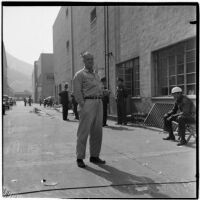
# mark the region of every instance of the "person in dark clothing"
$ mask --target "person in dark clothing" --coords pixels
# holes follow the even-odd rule
[[[31,106],[32,100],[30,95],[28,100],[29,106]]]
[[[25,96],[24,99],[24,106],[26,106],[27,100]]]
[[[75,99],[74,95],[72,93],[71,95],[73,107],[73,111],[75,115],[75,119],[79,120],[79,115],[77,109],[78,104],[76,100]]]
[[[65,83],[64,88],[64,90],[59,93],[60,99],[61,97],[61,102],[63,110],[62,115],[63,113],[63,119],[64,121],[68,121],[69,120],[68,117],[68,110],[69,98],[68,94],[69,96],[68,91],[68,83]]]
[[[109,91],[106,86],[106,79],[104,76],[101,80],[101,81],[103,85],[103,94],[102,98],[103,106],[103,126],[108,126],[107,123],[107,106],[109,102]]]
[[[182,94],[182,89],[178,87],[173,87],[171,92],[175,100],[175,103],[173,109],[164,115],[164,131],[167,131],[169,134],[169,136],[165,138],[162,139],[167,140],[171,140],[175,141],[175,137],[173,133],[172,122],[173,121],[179,122],[178,123],[178,135],[179,135],[181,139],[179,143],[177,145],[179,146],[184,145],[187,143],[185,137],[185,129],[186,129],[185,125],[188,124],[195,123],[195,114],[196,110],[194,105],[192,101],[186,96]]]
[[[42,98],[40,96],[39,101],[41,107],[42,102]]]
[[[117,120],[117,124],[122,124],[126,125],[127,124],[126,113],[126,100],[127,96],[128,96],[126,91],[123,85],[123,79],[119,78],[118,79],[118,84],[116,94],[117,110],[117,114],[118,118]]]

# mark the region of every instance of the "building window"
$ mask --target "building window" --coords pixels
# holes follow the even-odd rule
[[[140,82],[139,65],[139,58],[134,58],[134,59],[124,62],[118,65],[117,66],[117,77],[122,78],[124,81],[124,85],[127,90],[128,94],[134,97],[136,97],[140,96]]]
[[[90,16],[90,23],[92,23],[96,18],[96,8],[95,8],[91,11]]]
[[[171,89],[176,86],[181,87],[183,91],[183,93],[189,95],[196,94],[196,37],[188,40],[166,48],[160,50],[153,53],[153,60],[155,76],[155,96],[166,96],[171,94]]]
[[[53,73],[50,73],[46,74],[46,77],[47,81],[53,82],[54,80],[54,74]]]

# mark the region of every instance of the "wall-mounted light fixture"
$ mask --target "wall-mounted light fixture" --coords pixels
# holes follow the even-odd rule
[[[105,55],[109,56],[113,56],[113,54],[114,53],[110,52]]]

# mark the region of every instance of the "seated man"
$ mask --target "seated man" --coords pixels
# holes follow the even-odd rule
[[[174,87],[171,92],[175,100],[175,103],[173,109],[166,114],[164,116],[164,131],[167,131],[169,134],[169,136],[165,138],[162,139],[167,140],[174,140],[175,142],[175,137],[173,133],[172,122],[173,121],[179,122],[178,123],[178,135],[179,135],[181,139],[179,143],[177,144],[178,146],[183,145],[184,145],[187,143],[185,137],[185,126],[186,124],[195,123],[195,107],[192,101],[186,96],[182,94],[182,89],[178,87]]]

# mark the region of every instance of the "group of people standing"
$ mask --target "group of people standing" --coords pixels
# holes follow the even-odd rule
[[[27,97],[29,98],[24,97],[24,105],[25,107],[28,102],[29,106],[31,106],[32,100],[31,96]]]
[[[109,95],[110,93],[106,86],[106,78],[100,79],[98,75],[93,68],[94,64],[94,60],[93,55],[88,52],[81,55],[83,60],[84,65],[83,68],[76,73],[73,80],[73,89],[74,89],[72,98],[74,109],[75,117],[79,120],[79,124],[77,132],[77,142],[76,146],[77,166],[83,168],[87,167],[84,162],[86,151],[86,146],[88,137],[89,135],[90,153],[90,162],[97,164],[105,164],[107,161],[100,159],[100,155],[102,140],[102,127],[107,125],[107,106],[109,102]],[[179,135],[181,136],[181,140],[178,145],[182,145],[186,144],[185,137],[185,124],[189,122],[193,122],[192,110],[193,108],[191,102],[188,98],[182,95],[182,90],[175,88],[172,92],[172,94],[176,100],[175,106],[171,112],[164,116],[164,129],[169,132],[169,136],[164,139],[169,140],[174,140],[172,129],[172,120],[177,120],[179,123]],[[117,111],[118,117],[117,124],[123,125],[127,125],[126,114],[126,102],[127,94],[126,90],[123,85],[123,79],[118,78],[118,84],[116,94]],[[68,84],[65,84],[65,90],[59,94],[61,98],[61,103],[63,107],[63,120],[68,120],[68,107],[69,99],[68,88]],[[180,109],[181,113],[177,115],[174,114]],[[77,111],[79,111],[79,117]]]

